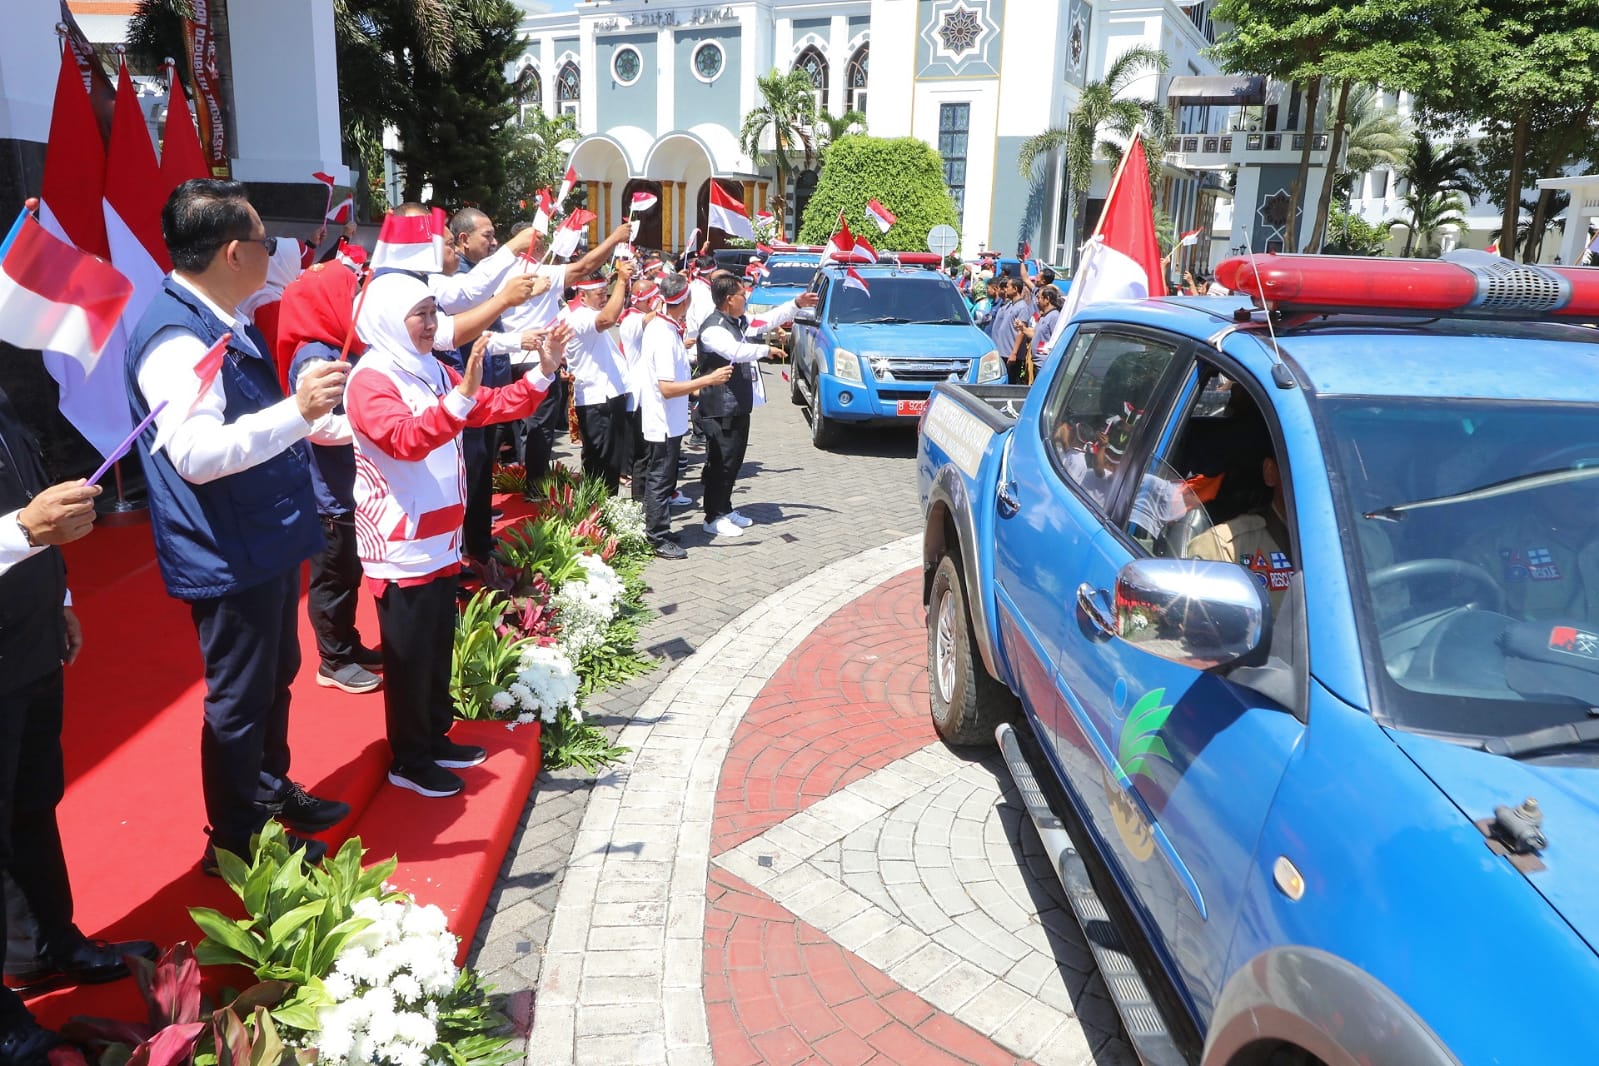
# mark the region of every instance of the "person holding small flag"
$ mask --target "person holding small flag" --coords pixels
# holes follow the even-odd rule
[[[577,281],[578,307],[562,313],[561,320],[572,332],[572,341],[568,348],[568,365],[572,375],[576,414],[582,439],[581,461],[584,474],[603,480],[613,494],[619,490],[620,478],[633,465],[633,398],[628,389],[627,362],[614,329],[626,304],[628,284],[633,272],[633,261],[619,260],[607,294],[607,282],[602,276]]]
[[[326,830],[351,813],[347,804],[314,796],[291,780],[288,735],[289,687],[300,667],[297,618],[300,566],[323,546],[305,442],[348,443],[348,423],[330,413],[342,396],[348,364],[328,361],[302,371],[294,396],[286,398],[264,338],[237,314],[239,305],[263,285],[274,246],[241,183],[193,178],[174,189],[161,212],[162,237],[175,266],[127,339],[125,381],[135,422],[161,409],[137,444],[146,475],[157,560],[169,595],[189,604],[205,665],[206,692],[200,753],[209,842],[201,868],[214,875],[218,849],[247,857],[251,838],[273,816],[300,835]],[[324,843],[291,835],[290,842],[313,865],[327,852]]]

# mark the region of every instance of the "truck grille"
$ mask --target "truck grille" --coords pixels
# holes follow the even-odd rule
[[[924,360],[880,357],[873,357],[870,361],[876,380],[883,382],[936,382],[948,380],[965,380],[970,360]]]

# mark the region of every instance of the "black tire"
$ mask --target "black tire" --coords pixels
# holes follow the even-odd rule
[[[800,371],[798,360],[791,357],[787,366],[790,386],[790,398],[793,405],[802,407],[806,405],[806,400],[801,385]]]
[[[811,428],[811,439],[814,446],[819,449],[826,450],[832,447],[837,441],[839,435],[837,423],[824,415],[820,407],[819,398],[819,387],[813,385],[809,408]]]
[[[960,572],[954,557],[945,554],[936,569],[928,602],[928,670],[932,722],[941,738],[955,746],[994,746],[994,731],[998,724],[1013,718],[1018,704],[1008,689],[987,673],[978,655]]]

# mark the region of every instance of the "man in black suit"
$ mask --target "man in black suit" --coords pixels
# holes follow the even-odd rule
[[[143,941],[114,944],[86,938],[73,922],[73,904],[56,814],[65,787],[61,735],[63,716],[63,667],[75,661],[84,639],[70,604],[60,546],[89,533],[95,518],[93,500],[101,490],[77,480],[48,487],[37,443],[17,418],[5,394],[0,391],[0,865],[24,897],[37,925],[37,955],[30,966],[7,975],[23,985],[58,979],[88,982],[111,980],[126,975],[124,955],[156,956],[155,944]],[[0,989],[0,1066],[29,1066],[44,1062],[55,1037],[37,1025],[14,991]],[[0,907],[0,942],[4,942],[4,909]]]

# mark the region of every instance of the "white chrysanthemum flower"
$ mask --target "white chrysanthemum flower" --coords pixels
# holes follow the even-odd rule
[[[350,998],[354,995],[354,983],[348,974],[336,971],[327,976],[324,980],[325,989],[335,1002],[341,1002]]]
[[[508,712],[515,706],[516,700],[509,692],[500,691],[493,694],[490,701],[491,711],[498,715]]]

